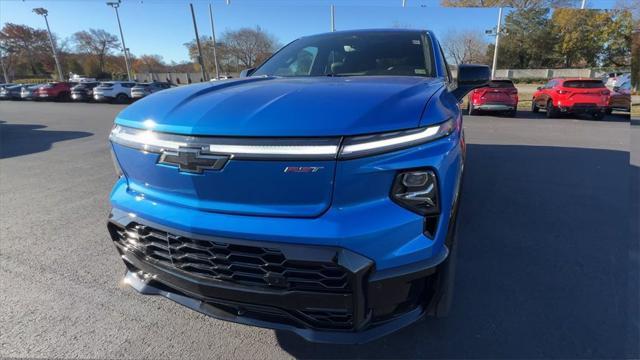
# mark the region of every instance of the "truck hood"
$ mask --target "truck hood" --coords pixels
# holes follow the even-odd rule
[[[257,77],[198,84],[160,91],[133,104],[122,111],[116,118],[117,125],[152,129],[156,131],[194,135],[274,137],[341,136],[390,131],[428,125],[429,121],[421,121],[422,113],[429,99],[443,84],[442,79],[417,77],[319,77],[297,78]]]

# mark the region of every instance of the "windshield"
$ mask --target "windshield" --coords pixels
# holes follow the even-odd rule
[[[434,77],[431,55],[431,44],[425,44],[422,35],[418,32],[389,32],[330,34],[302,38],[291,43],[277,53],[256,70],[252,76],[262,76],[267,75],[287,77],[328,76],[362,76],[381,75]]]

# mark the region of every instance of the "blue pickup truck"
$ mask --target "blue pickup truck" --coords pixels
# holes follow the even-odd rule
[[[312,342],[361,343],[386,335],[427,315],[445,316],[450,306],[456,250],[456,224],[464,165],[465,147],[460,100],[468,92],[489,82],[489,68],[479,65],[460,65],[454,81],[440,46],[432,31],[394,29],[346,31],[303,37],[288,44],[255,69],[244,70],[241,78],[169,89],[144,98],[123,110],[116,118],[110,138],[118,179],[112,191],[108,231],[126,266],[125,282],[144,294],[161,295],[212,317],[251,325],[292,331]]]

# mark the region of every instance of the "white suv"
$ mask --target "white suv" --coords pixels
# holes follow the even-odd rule
[[[128,103],[131,99],[131,88],[137,84],[135,82],[119,81],[101,82],[93,91],[94,100],[99,101],[104,101],[122,103]]]

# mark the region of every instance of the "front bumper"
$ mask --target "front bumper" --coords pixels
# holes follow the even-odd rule
[[[195,310],[220,319],[256,326],[291,331],[310,341],[337,343],[364,343],[388,334],[418,320],[427,312],[435,291],[437,266],[449,255],[446,246],[439,254],[427,260],[377,272],[374,261],[343,248],[323,246],[261,242],[213,237],[170,229],[136,217],[134,224],[131,216],[113,208],[109,224],[110,234],[127,268],[124,281],[141,293],[161,295]],[[131,235],[121,235],[130,230],[144,227],[144,240],[131,241]],[[251,270],[249,264],[254,264],[263,272]],[[214,245],[204,249],[204,241]],[[147,240],[148,236],[154,239],[152,246]]]
[[[109,96],[107,96],[100,94],[94,94],[93,97],[94,100],[97,101],[109,101],[113,100],[113,97]]]
[[[77,92],[72,92],[71,95],[72,100],[81,101],[88,101],[93,99],[93,96],[90,95],[85,93]]]

